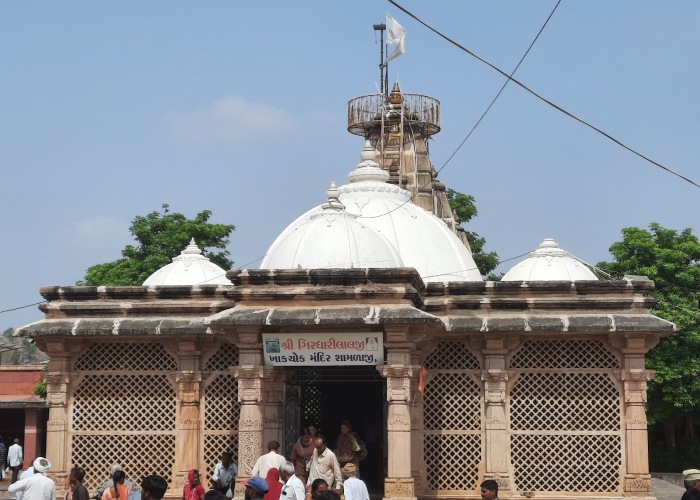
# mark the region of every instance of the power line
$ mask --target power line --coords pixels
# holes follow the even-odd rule
[[[655,166],[667,172],[680,178],[694,186],[700,188],[699,184],[661,164],[630,147],[608,133],[593,125],[547,99],[531,89],[496,66],[442,33],[425,22],[399,4],[394,0],[387,0],[393,5],[437,35],[493,69],[526,91],[555,109],[597,132],[618,145]]]
[[[463,140],[440,168],[436,171],[436,175],[440,173],[454,157],[475,131],[500,96],[512,77],[519,68],[525,59],[547,25],[561,2],[561,0],[558,0],[554,7],[516,66],[511,73],[509,79],[506,80],[499,91]],[[373,216],[358,216],[358,218],[376,218],[388,215],[399,209],[414,198],[413,194],[410,199],[402,203],[384,214]],[[432,179],[424,184],[418,191],[420,191],[429,185],[432,181]],[[413,133],[410,122],[409,127]]]

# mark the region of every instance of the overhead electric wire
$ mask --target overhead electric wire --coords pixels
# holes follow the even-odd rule
[[[447,165],[467,141],[493,106],[515,73],[519,68],[547,25],[561,2],[561,0],[558,0],[554,7],[543,24],[507,80],[496,95],[466,136],[450,156],[436,172],[437,176]],[[410,200],[407,200],[384,214],[372,216],[358,216],[358,218],[376,218],[391,214],[405,205]],[[429,185],[433,181],[432,177],[431,180],[426,182],[418,191],[420,191]],[[408,126],[412,129],[410,122]],[[415,196],[413,194],[411,201]]]
[[[700,184],[678,173],[632,148],[606,132],[570,112],[542,96],[528,87],[499,68],[449,37],[445,35],[422,20],[414,14],[402,6],[394,0],[387,0],[393,5],[437,35],[493,69],[532,95],[564,114],[597,132],[618,145],[655,166],[663,170],[684,180],[694,186],[700,189]]]

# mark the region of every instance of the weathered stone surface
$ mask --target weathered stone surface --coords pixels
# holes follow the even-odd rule
[[[450,282],[447,284],[446,293],[450,295],[482,294],[486,288],[487,284],[486,282],[479,281],[477,282]]]
[[[569,318],[569,331],[574,332],[608,332],[612,330],[612,319],[607,316],[573,316]]]
[[[524,331],[525,329],[526,323],[524,318],[487,318],[486,323],[486,331],[493,332],[507,332]]]
[[[484,324],[482,317],[462,317],[450,316],[447,323],[449,331],[458,332],[477,332],[481,331]]]
[[[564,331],[564,322],[562,318],[554,317],[527,317],[526,323],[530,330],[534,332],[559,332]]]
[[[645,332],[669,332],[675,330],[674,324],[654,316],[626,316],[614,315],[613,319],[616,331]]]

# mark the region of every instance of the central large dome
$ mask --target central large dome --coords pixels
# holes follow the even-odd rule
[[[360,225],[368,231],[375,231],[375,237],[368,237],[366,231],[347,232],[343,237],[344,245],[351,241],[364,251],[356,253],[365,257],[350,263],[345,258],[342,266],[331,264],[340,260],[331,258],[338,250],[338,240],[330,238],[331,232],[318,231],[318,217],[329,204],[317,206],[299,217],[284,230],[271,246],[260,267],[265,269],[282,268],[315,267],[398,267],[403,266],[416,268],[425,282],[469,281],[481,281],[482,277],[469,251],[450,228],[436,216],[412,203],[410,192],[388,183],[389,175],[377,166],[375,149],[366,141],[358,168],[349,174],[350,183],[339,187],[337,198],[344,211],[352,217],[352,222]],[[393,263],[387,257],[387,244],[398,257]],[[366,255],[377,255],[378,259],[367,259]],[[307,237],[307,231],[314,232],[313,237]],[[287,244],[290,238],[294,239],[295,244]],[[358,234],[363,234],[361,241],[356,239]]]

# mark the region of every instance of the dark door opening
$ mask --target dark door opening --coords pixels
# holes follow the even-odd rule
[[[341,423],[346,420],[352,424],[352,429],[367,446],[367,458],[360,462],[360,475],[371,493],[383,491],[385,452],[384,446],[386,401],[385,392],[386,383],[374,367],[358,367],[346,367],[302,368],[298,369],[291,383],[300,387],[301,398],[299,416],[299,429],[311,423],[315,423],[326,438],[329,448],[335,451]]]

